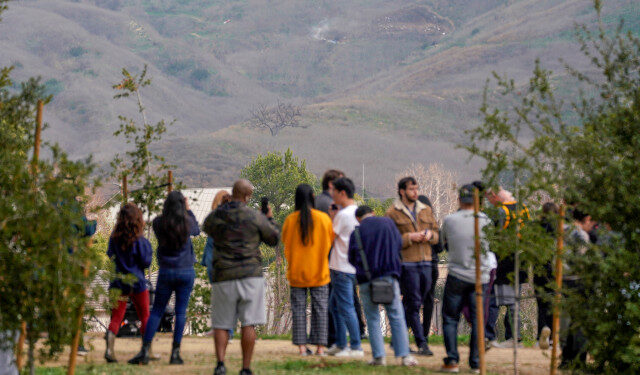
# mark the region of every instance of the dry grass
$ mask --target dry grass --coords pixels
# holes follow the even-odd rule
[[[411,371],[399,367],[393,366],[386,369],[376,369],[363,365],[370,356],[369,344],[364,344],[365,360],[338,360],[331,358],[311,358],[302,360],[297,354],[297,348],[287,341],[275,340],[258,340],[254,360],[254,369],[261,374],[329,372],[354,374],[397,373],[420,373],[437,371],[445,355],[443,346],[432,346],[435,355],[431,357],[419,357],[420,367]],[[92,335],[87,337],[93,348],[88,356],[80,359],[79,374],[87,373],[100,374],[104,373],[115,374],[135,373],[156,374],[178,373],[183,374],[208,374],[213,371],[214,361],[212,338],[184,337],[182,347],[182,356],[186,364],[180,367],[167,365],[171,346],[171,335],[159,334],[153,344],[154,351],[162,356],[161,360],[146,367],[135,368],[125,364],[119,364],[115,366],[105,366],[102,357],[104,350],[104,342],[100,335]],[[521,375],[540,375],[548,373],[549,357],[539,349],[525,348],[519,350],[519,370]],[[487,354],[487,370],[493,374],[512,374],[512,349],[491,349]],[[121,363],[132,357],[139,349],[140,339],[116,339],[116,354]],[[229,346],[226,364],[231,374],[239,369],[241,356],[239,339],[235,339]],[[467,369],[468,348],[463,345],[460,349],[462,361],[461,370]],[[62,366],[66,363],[66,352],[60,360],[46,363],[45,366],[54,368]],[[397,364],[394,357],[387,357],[388,362],[391,366]],[[387,349],[387,355],[392,354]],[[48,372],[53,374],[53,368]]]

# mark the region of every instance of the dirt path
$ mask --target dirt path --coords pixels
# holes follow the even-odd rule
[[[184,337],[182,345],[182,356],[185,361],[185,367],[168,366],[168,360],[171,348],[171,334],[159,334],[154,341],[153,347],[154,352],[161,355],[162,359],[147,368],[148,372],[152,374],[211,374],[215,363],[212,338],[196,337]],[[275,340],[258,340],[254,361],[265,362],[296,360],[301,359],[297,354],[297,349],[289,341]],[[540,375],[549,373],[550,351],[544,352],[538,349],[528,348],[519,349],[519,373],[523,375]],[[513,352],[509,349],[497,349],[493,348],[487,354],[487,369],[490,373],[503,374],[513,374]],[[93,364],[103,364],[104,342],[101,335],[91,335],[86,337],[87,341],[92,348],[88,356],[79,359],[78,363]],[[121,363],[134,356],[140,348],[140,339],[118,338],[116,342],[116,355]],[[426,370],[437,371],[442,363],[442,359],[445,355],[444,346],[431,346],[435,355],[431,357],[419,357],[420,366]],[[228,362],[238,366],[241,356],[239,339],[234,339],[228,349]],[[461,372],[467,372],[468,347],[461,345]],[[46,363],[45,366],[62,366],[66,364],[68,351],[59,360]],[[365,342],[365,362],[371,357],[369,344]],[[388,364],[396,364],[395,358],[387,357]],[[317,358],[309,358],[308,361],[321,361]],[[392,355],[389,349],[387,355]]]

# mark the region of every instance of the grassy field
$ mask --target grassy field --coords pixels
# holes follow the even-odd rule
[[[342,360],[326,357],[298,357],[296,348],[288,340],[274,339],[260,339],[257,344],[253,364],[253,371],[258,374],[414,374],[437,373],[445,355],[444,348],[436,339],[432,347],[434,357],[419,357],[419,367],[407,368],[400,366],[387,346],[387,367],[371,367],[366,364],[371,357],[369,344],[365,342],[363,346],[365,351],[365,359],[346,359]],[[92,334],[87,337],[92,348],[88,356],[80,359],[76,374],[208,374],[212,373],[215,362],[212,339],[203,337],[185,337],[182,346],[182,356],[185,361],[183,366],[168,366],[171,343],[171,335],[159,334],[153,344],[154,352],[162,356],[161,361],[153,362],[148,366],[130,366],[125,361],[135,355],[139,348],[140,343],[139,339],[116,339],[116,355],[121,363],[108,365],[103,361],[104,342],[100,334]],[[519,369],[521,374],[540,375],[548,373],[549,359],[548,354],[533,348],[522,348],[519,353]],[[510,374],[513,370],[512,364],[513,352],[508,349],[493,349],[487,353],[487,368],[489,374]],[[66,363],[68,353],[64,353],[58,360],[47,362],[39,367],[36,373],[40,375],[51,375],[66,374]],[[241,354],[239,340],[235,338],[229,347],[226,363],[229,374],[237,373],[240,369]],[[468,347],[460,343],[461,373],[468,373],[470,369],[467,365]]]

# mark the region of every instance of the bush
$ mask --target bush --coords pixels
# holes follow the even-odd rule
[[[495,75],[501,100],[491,97],[487,88],[483,108],[484,124],[470,132],[472,142],[465,146],[471,153],[486,160],[485,177],[494,187],[502,176],[508,175],[519,200],[534,202],[544,195],[557,202],[572,202],[604,227],[596,244],[588,246],[584,254],[569,245],[562,261],[571,263],[572,273],[580,278],[581,290],[564,290],[563,313],[571,317],[572,329],[579,328],[588,338],[586,349],[594,361],[587,363],[575,363],[574,366],[605,374],[640,373],[640,268],[636,265],[640,250],[640,181],[636,174],[640,159],[640,38],[629,32],[624,34],[622,23],[614,33],[604,29],[600,14],[600,1],[595,1],[599,22],[599,28],[594,32],[582,25],[576,32],[580,48],[592,65],[592,70],[583,72],[568,66],[568,74],[574,78],[576,87],[584,87],[578,97],[557,98],[550,72],[537,63],[533,76],[526,87],[518,87],[513,80]],[[520,233],[495,234],[491,246],[500,248],[506,237],[521,244],[522,258],[539,266],[550,261],[554,239],[529,229],[537,226],[526,225]],[[523,141],[523,133],[532,134],[531,138]]]

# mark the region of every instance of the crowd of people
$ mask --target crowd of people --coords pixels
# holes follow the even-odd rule
[[[329,169],[322,178],[322,193],[316,196],[311,185],[300,184],[295,191],[295,208],[280,228],[273,218],[271,206],[261,211],[248,205],[254,189],[249,181],[242,179],[235,182],[231,192],[219,191],[201,228],[209,237],[201,263],[207,267],[212,289],[212,324],[217,362],[214,375],[227,374],[225,360],[227,346],[239,321],[242,353],[241,375],[252,374],[251,363],[256,341],[256,327],[266,323],[265,284],[260,247],[262,243],[272,246],[282,243],[287,266],[292,322],[292,342],[303,356],[364,357],[362,338],[367,330],[372,352],[371,365],[385,366],[386,357],[380,310],[384,309],[391,333],[391,347],[399,364],[410,367],[419,364],[415,356],[433,356],[428,344],[438,272],[438,252],[447,251],[448,271],[442,299],[443,334],[446,353],[441,371],[455,373],[459,371],[460,358],[457,347],[458,324],[461,316],[465,316],[471,327],[469,366],[473,372],[479,372],[478,329],[485,329],[486,348],[516,345],[522,338],[518,328],[513,333],[511,320],[515,318],[514,259],[508,256],[497,260],[481,229],[481,280],[483,285],[485,328],[476,325],[474,233],[474,190],[479,189],[487,200],[498,209],[499,215],[492,218],[480,211],[478,218],[481,228],[491,225],[506,229],[514,225],[523,225],[529,218],[529,210],[505,190],[486,191],[479,181],[459,188],[459,209],[437,223],[429,198],[419,195],[420,187],[414,177],[403,177],[397,184],[397,197],[384,216],[377,216],[369,206],[355,204],[355,184],[341,171]],[[161,214],[153,220],[152,227],[158,241],[157,254],[159,273],[152,309],[144,275],[152,260],[151,244],[143,235],[144,223],[140,209],[130,202],[122,206],[109,242],[108,255],[114,260],[118,275],[129,275],[114,280],[109,287],[120,291],[121,297],[113,310],[106,338],[105,360],[116,363],[114,348],[116,336],[124,315],[127,297],[132,301],[140,319],[143,338],[141,350],[129,363],[146,364],[153,359],[151,344],[171,295],[175,292],[175,323],[170,364],[182,364],[180,345],[186,320],[186,312],[195,277],[195,258],[191,237],[199,235],[200,228],[186,198],[177,190],[167,196]],[[568,230],[570,241],[581,246],[591,241],[588,232],[594,227],[590,217],[576,209],[572,210],[575,221]],[[585,337],[574,329],[563,342],[563,363],[584,359]],[[540,294],[538,332],[540,348],[548,348],[551,335],[550,303]],[[541,225],[551,234],[556,233],[553,218],[559,209],[554,203],[544,204]],[[505,343],[498,344],[496,330],[499,306],[507,306]],[[548,287],[552,273],[550,264],[545,275],[535,277],[535,284],[553,293]],[[565,270],[565,278],[570,288],[580,289],[580,280]],[[409,329],[415,340],[415,351],[410,348]],[[528,275],[522,274],[518,282],[525,283]]]

